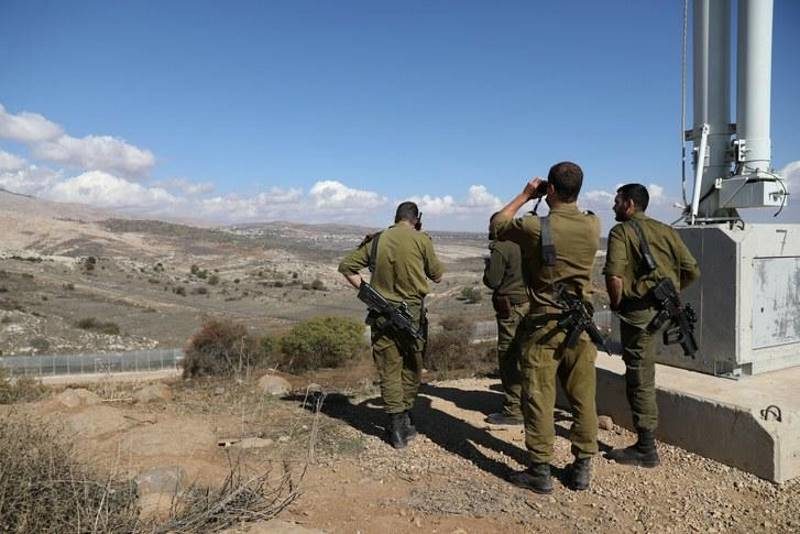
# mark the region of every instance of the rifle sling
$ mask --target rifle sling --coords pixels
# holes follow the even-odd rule
[[[657,269],[657,264],[649,246],[649,244],[639,223],[634,219],[630,219],[629,221],[638,237],[640,246],[640,253],[642,257],[644,265],[648,272],[651,272]]]
[[[371,242],[371,247],[368,260],[368,268],[371,274],[375,271],[379,240],[382,232],[378,232],[373,235]]]
[[[545,265],[549,267],[555,267],[557,257],[556,248],[552,238],[549,217],[545,217],[539,217],[541,233],[541,245],[542,259]]]

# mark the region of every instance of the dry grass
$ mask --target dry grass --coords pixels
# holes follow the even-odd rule
[[[0,420],[0,531],[18,533],[99,533],[134,532],[139,530],[136,487],[133,482],[104,476],[74,459],[72,444],[63,438],[60,430],[35,420],[11,415]]]

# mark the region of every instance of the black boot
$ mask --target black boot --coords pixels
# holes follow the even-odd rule
[[[654,435],[653,431],[643,431],[638,431],[638,440],[635,444],[624,449],[615,449],[607,454],[607,458],[621,464],[628,465],[633,465],[650,468],[658,466],[660,461],[656,447]]]
[[[570,487],[575,490],[579,491],[588,489],[591,478],[591,458],[576,458],[571,468],[570,477]]]
[[[501,412],[497,412],[489,415],[484,419],[485,422],[494,425],[521,425],[524,421],[522,415],[512,415]]]
[[[407,410],[403,412],[404,418],[404,436],[407,442],[414,439],[418,434],[414,422],[414,418],[411,410]]]
[[[553,486],[550,471],[550,467],[549,463],[534,463],[524,471],[516,473],[512,476],[512,481],[516,486],[524,488],[540,494],[550,494],[553,490]]]
[[[397,413],[389,414],[389,420],[386,427],[387,435],[387,440],[392,447],[396,449],[406,448],[407,442],[405,436],[405,416],[403,412]]]

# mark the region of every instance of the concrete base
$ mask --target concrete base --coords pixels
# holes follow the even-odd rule
[[[785,482],[800,475],[800,367],[796,367],[749,377],[736,381],[657,364],[656,376],[659,417],[658,439],[774,482]],[[620,357],[599,353],[597,363],[597,392],[598,412],[612,417],[616,424],[632,429],[632,421],[625,393],[624,364]]]

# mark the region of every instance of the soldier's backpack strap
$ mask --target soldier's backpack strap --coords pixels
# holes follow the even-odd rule
[[[541,233],[541,245],[542,259],[545,265],[549,267],[555,266],[557,257],[556,250],[552,237],[552,233],[551,231],[549,217],[545,216],[546,217],[539,217]]]
[[[379,238],[380,238],[382,232],[377,232],[372,236],[371,243],[371,247],[369,255],[368,268],[370,273],[374,272],[376,264],[377,255]]]
[[[649,273],[658,268],[642,229],[638,222],[634,219],[628,220],[636,233],[640,244],[640,252],[643,258],[643,263]]]

